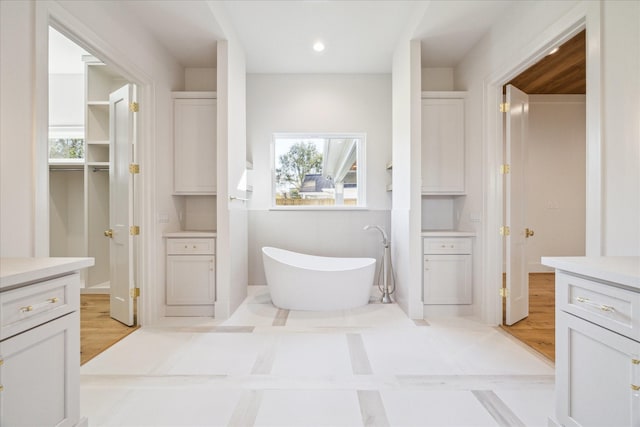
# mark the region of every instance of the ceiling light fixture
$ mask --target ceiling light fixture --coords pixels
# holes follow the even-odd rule
[[[313,47],[314,51],[319,52],[320,52],[324,51],[325,47],[324,43],[321,41],[316,41],[313,45]]]
[[[559,51],[559,47],[556,47],[552,49],[548,54],[548,55],[552,55],[558,52]]]

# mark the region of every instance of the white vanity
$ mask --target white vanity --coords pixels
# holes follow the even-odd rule
[[[80,282],[78,271],[94,265],[94,258],[0,258],[0,426],[67,426],[86,425],[86,419],[81,420],[79,408],[80,338],[80,298],[79,294]]]
[[[561,426],[640,426],[640,257],[542,257],[542,264],[556,268],[556,418]]]
[[[207,316],[211,317],[215,316],[216,287],[216,266],[215,251],[216,233],[212,231],[180,231],[164,233],[167,244],[167,252],[166,315],[171,316]]]

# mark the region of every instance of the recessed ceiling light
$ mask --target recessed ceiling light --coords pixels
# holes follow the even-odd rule
[[[559,47],[556,47],[552,49],[548,54],[548,55],[552,55],[558,52],[559,51]]]
[[[321,41],[316,41],[313,45],[313,47],[314,51],[319,52],[320,52],[324,51],[325,47],[324,43]]]

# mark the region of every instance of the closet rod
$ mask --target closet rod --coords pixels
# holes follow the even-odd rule
[[[94,167],[93,170],[93,172],[98,172],[109,171],[109,167]]]
[[[85,169],[81,167],[50,167],[49,170],[52,171],[82,171]]]

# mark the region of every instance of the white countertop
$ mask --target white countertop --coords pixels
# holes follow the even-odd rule
[[[463,231],[451,230],[421,230],[421,237],[475,237],[476,233],[474,232]]]
[[[162,235],[167,238],[215,238],[217,235],[216,231],[190,231],[185,231],[166,232]]]
[[[0,290],[5,290],[20,284],[35,282],[49,277],[58,276],[92,266],[94,265],[94,258],[50,257],[45,258],[0,258]]]
[[[640,290],[640,257],[636,256],[626,256],[622,257],[541,257],[542,264],[561,270],[619,284]]]

